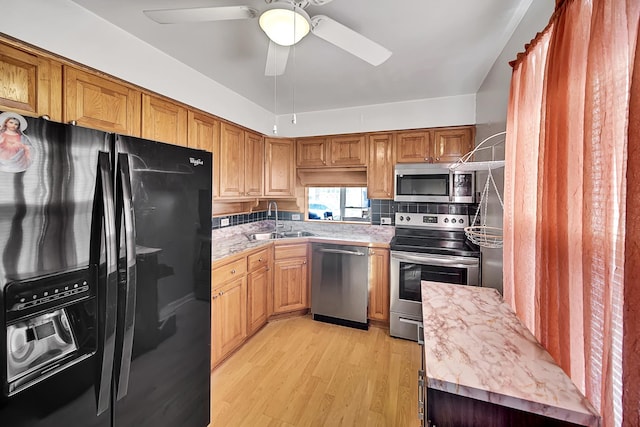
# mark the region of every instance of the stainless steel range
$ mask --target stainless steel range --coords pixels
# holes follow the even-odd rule
[[[469,224],[470,219],[468,215],[401,213],[396,213],[396,233],[390,244],[391,252],[390,275],[390,334],[396,337],[417,340],[416,326],[422,322],[421,285],[422,280],[455,284],[478,286],[481,282],[480,277],[480,248],[467,240],[463,228]]]

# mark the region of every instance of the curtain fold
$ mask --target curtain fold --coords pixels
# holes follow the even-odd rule
[[[568,0],[560,2],[548,26],[514,62],[507,123],[504,234],[504,298],[601,414],[604,426],[639,425],[639,392],[638,356],[631,356],[639,347],[635,306],[640,300],[638,249],[638,221],[628,221],[627,212],[640,212],[639,179],[627,179],[634,171],[639,175],[637,110],[638,84],[630,85],[633,73],[639,74],[636,51],[640,2],[631,0]]]

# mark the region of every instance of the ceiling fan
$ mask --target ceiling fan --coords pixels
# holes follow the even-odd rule
[[[270,40],[264,74],[268,76],[280,75],[284,73],[291,45],[295,44],[310,32],[320,38],[375,66],[382,64],[391,56],[392,52],[357,32],[324,15],[317,15],[311,18],[304,9],[309,5],[321,6],[333,0],[265,0],[267,7],[260,12],[255,8],[247,6],[230,6],[152,10],[143,11],[146,16],[161,24],[172,24],[215,21],[259,18],[259,24]]]

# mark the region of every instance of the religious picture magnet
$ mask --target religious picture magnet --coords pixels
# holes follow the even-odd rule
[[[0,172],[10,172],[15,173],[22,172],[29,168],[33,161],[33,154],[32,145],[28,136],[24,133],[27,127],[27,122],[25,118],[19,114],[12,112],[4,112],[0,114]]]

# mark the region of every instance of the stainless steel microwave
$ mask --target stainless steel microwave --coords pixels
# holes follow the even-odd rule
[[[425,202],[448,203],[475,203],[475,171],[453,171],[449,169],[450,164],[407,163],[395,165],[394,184],[394,200],[401,202]]]

